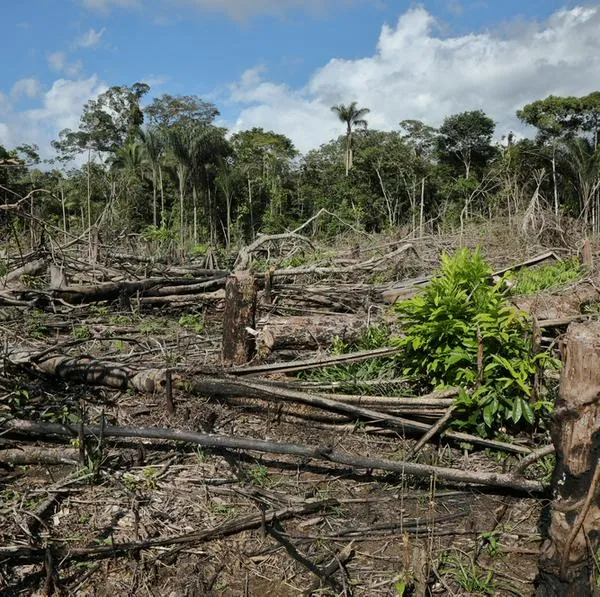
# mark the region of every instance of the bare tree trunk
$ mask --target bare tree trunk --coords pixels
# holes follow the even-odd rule
[[[552,172],[553,184],[554,206],[554,210],[555,216],[558,216],[559,210],[559,205],[557,184],[556,169],[556,145],[554,142],[553,146],[552,161]]]
[[[160,187],[161,203],[161,227],[164,227],[165,223],[164,221],[165,215],[165,209],[164,192],[162,174],[162,169],[159,163],[158,167],[159,183]]]
[[[158,221],[157,214],[157,175],[156,168],[153,164],[152,169],[152,174],[153,196],[153,224],[156,229]]]
[[[421,181],[421,192],[420,203],[419,226],[419,236],[421,239],[424,235],[424,208],[425,186],[425,177],[423,177]]]
[[[87,170],[87,217],[88,239],[89,258],[91,263],[93,250],[92,246],[91,213],[91,186],[90,173],[91,151],[92,150],[88,149]]]
[[[248,271],[239,271],[228,279],[226,285],[226,299],[223,320],[223,360],[227,363],[241,365],[251,360],[255,351],[255,340],[252,334],[255,328],[255,315],[257,295],[257,288],[253,277]]]
[[[595,555],[600,545],[600,497],[597,490],[600,478],[600,323],[572,324],[568,329],[565,341],[565,362],[552,432],[557,460],[553,478],[554,495],[549,528],[541,550],[536,596],[541,597],[564,595],[590,596],[595,594],[592,579]]]

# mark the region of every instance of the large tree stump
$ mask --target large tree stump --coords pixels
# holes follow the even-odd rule
[[[564,353],[564,369],[561,377],[560,392],[553,423],[552,436],[557,458],[553,479],[553,498],[549,528],[541,549],[536,595],[540,597],[576,595],[580,597],[594,594],[592,576],[594,565],[593,556],[600,545],[600,499],[597,489],[599,475],[600,441],[600,329],[600,323],[571,324],[566,334]]]
[[[254,278],[249,271],[238,271],[227,279],[225,293],[225,307],[223,321],[223,344],[222,349],[223,361],[228,364],[242,365],[250,361],[255,353],[255,340],[252,332],[255,328],[255,316],[257,296],[257,290]]]

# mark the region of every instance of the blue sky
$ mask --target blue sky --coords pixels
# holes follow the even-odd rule
[[[553,0],[428,0],[418,3],[395,0],[27,0],[3,5],[2,55],[6,58],[0,69],[0,144],[11,147],[22,142],[38,142],[44,155],[50,155],[49,142],[63,126],[76,127],[83,103],[109,86],[145,80],[152,86],[151,94],[196,94],[215,103],[221,112],[220,122],[233,130],[259,125],[289,135],[303,152],[342,132],[329,108],[334,103],[354,101],[371,108],[370,126],[391,130],[404,118],[418,118],[438,126],[446,115],[467,109],[483,108],[497,121],[499,134],[520,128],[513,111],[525,103],[552,93],[581,95],[596,89],[592,83],[600,80],[600,43],[596,39],[600,24],[600,2],[582,3]]]

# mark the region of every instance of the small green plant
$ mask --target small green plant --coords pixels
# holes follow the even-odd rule
[[[472,559],[457,555],[452,554],[448,559],[445,572],[454,578],[455,582],[469,595],[477,595],[482,596],[495,594],[496,590],[493,571],[484,571]]]
[[[57,407],[50,407],[41,413],[41,418],[46,421],[53,423],[68,424],[76,424],[81,422],[81,416],[78,410],[68,405],[64,405]]]
[[[34,308],[29,314],[28,318],[26,319],[25,326],[26,333],[33,338],[41,339],[48,335],[48,328],[44,322],[45,315],[43,311]]]
[[[230,518],[234,517],[236,513],[236,508],[231,505],[222,503],[220,504],[214,504],[213,511],[217,514],[225,517]]]
[[[143,469],[143,475],[146,486],[149,489],[156,489],[158,486],[158,477],[161,471],[155,467],[150,466]]]
[[[18,389],[13,392],[9,393],[3,400],[9,407],[13,411],[18,411],[22,409],[25,405],[29,399],[29,392],[25,389]]]
[[[300,376],[301,378],[315,382],[336,383],[335,391],[342,392],[351,392],[359,390],[363,394],[371,393],[376,394],[386,393],[380,389],[375,381],[383,383],[394,377],[396,369],[395,359],[391,357],[378,357],[359,362],[320,368]],[[363,350],[370,350],[390,346],[391,342],[390,330],[386,325],[378,324],[367,327],[355,342],[349,344],[338,338],[334,338],[331,351],[335,356]],[[374,382],[369,384],[363,382]]]
[[[204,318],[203,314],[191,313],[180,316],[178,321],[179,325],[186,328],[191,329],[199,334],[203,332],[205,328]]]
[[[558,366],[548,353],[533,354],[531,341],[532,329],[526,315],[509,304],[502,283],[490,284],[492,270],[479,252],[462,249],[453,256],[443,255],[440,275],[432,280],[422,294],[397,304],[396,311],[405,328],[405,335],[395,342],[403,349],[398,359],[404,367],[404,374],[414,379],[420,390],[457,386],[463,388],[456,401],[457,417],[453,426],[476,431],[481,436],[493,435],[503,428],[537,424],[547,414],[545,404],[537,405],[533,395],[533,377],[538,370]]]
[[[252,483],[260,487],[264,487],[267,483],[269,479],[269,471],[267,467],[262,465],[256,465],[250,466],[247,472],[250,479],[251,479]]]
[[[92,331],[89,326],[85,325],[78,326],[74,326],[72,333],[73,338],[81,340],[89,339],[93,336]]]
[[[537,267],[525,267],[515,272],[509,272],[504,275],[503,279],[512,285],[512,293],[523,295],[532,294],[543,290],[561,287],[580,278],[585,274],[580,261],[575,257],[570,259],[560,260],[553,263]]]
[[[158,227],[154,225],[150,225],[142,231],[141,235],[144,240],[157,242],[160,244],[164,243],[175,238],[175,236],[172,231],[165,227]]]
[[[483,543],[486,550],[490,557],[496,557],[501,554],[501,550],[499,544],[499,540],[500,532],[496,530],[495,531],[485,532],[481,533],[480,537]]]

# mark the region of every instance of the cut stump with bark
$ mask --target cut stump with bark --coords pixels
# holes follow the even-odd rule
[[[257,298],[257,289],[254,277],[247,271],[238,271],[227,279],[225,291],[225,306],[223,320],[223,360],[226,364],[241,365],[249,362],[255,354],[255,339],[253,333],[255,329],[255,317]]]
[[[598,491],[600,446],[600,323],[570,324],[565,338],[564,365],[552,431],[552,436],[557,458],[552,485],[554,493],[550,516],[550,524],[541,549],[536,596],[541,597],[575,595],[583,596],[596,594],[593,585],[594,557],[600,545],[600,496]]]

